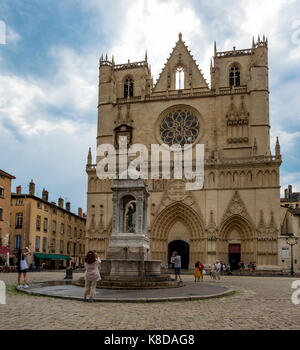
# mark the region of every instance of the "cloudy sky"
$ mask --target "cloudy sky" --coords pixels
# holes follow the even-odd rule
[[[114,55],[116,63],[143,59],[146,48],[155,81],[178,37],[178,32],[183,32],[183,39],[189,47],[209,82],[209,65],[215,39],[219,51],[237,48],[251,48],[252,36],[267,34],[269,41],[270,90],[270,105],[272,148],[273,154],[276,136],[280,138],[284,163],[281,169],[281,187],[291,184],[300,192],[300,100],[299,96],[300,74],[300,2],[296,0],[226,0],[126,0],[1,0],[0,5],[0,168],[15,175],[13,187],[21,184],[26,193],[32,177],[35,182],[38,195],[45,188],[49,191],[50,199],[56,201],[59,196],[71,201],[71,211],[77,211],[77,207],[86,208],[86,189],[87,177],[85,173],[86,158],[90,145],[95,155],[97,111],[98,59],[103,54]]]

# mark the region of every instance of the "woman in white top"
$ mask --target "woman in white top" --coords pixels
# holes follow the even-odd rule
[[[91,251],[89,251],[86,256],[85,259],[85,286],[84,297],[84,301],[87,301],[87,296],[89,293],[89,298],[88,302],[93,302],[93,297],[95,293],[97,282],[102,279],[101,278],[99,270],[99,266],[101,262],[100,258],[98,258],[98,256],[95,252]]]

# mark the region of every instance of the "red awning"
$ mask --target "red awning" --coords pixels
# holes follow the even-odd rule
[[[8,252],[10,257],[14,257],[14,254],[11,253],[8,248],[4,247],[5,246],[0,246],[0,256],[5,256],[5,258]]]

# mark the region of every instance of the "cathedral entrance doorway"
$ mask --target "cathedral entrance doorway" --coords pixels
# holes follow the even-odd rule
[[[184,269],[188,269],[189,265],[189,244],[186,242],[182,240],[173,240],[175,241],[171,241],[168,245],[168,261],[170,262],[171,257],[174,251],[175,252],[176,251],[181,257],[181,268]]]
[[[238,265],[238,264],[241,260],[241,245],[239,244],[229,244],[228,249],[228,261],[230,265],[232,270],[235,270],[239,268]]]

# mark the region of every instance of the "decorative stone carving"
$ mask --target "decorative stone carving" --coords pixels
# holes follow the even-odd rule
[[[233,96],[231,96],[231,102],[226,116],[227,122],[227,141],[229,144],[244,143],[249,143],[249,114],[246,108],[244,100],[244,96],[241,96],[241,101],[240,106],[238,110],[234,103]]]
[[[168,206],[172,203],[179,201],[183,203],[188,206],[191,206],[194,202],[194,200],[189,192],[186,191],[186,182],[182,180],[171,180],[169,184],[166,192],[162,201],[162,205],[164,206]]]
[[[210,220],[208,225],[206,229],[207,235],[207,239],[211,241],[216,241],[218,237],[218,235],[217,231],[218,231],[214,218],[214,213],[212,209],[210,212]]]
[[[252,221],[250,215],[249,215],[245,205],[240,196],[238,191],[235,191],[235,192],[224,214],[222,218],[222,222],[224,222],[229,218],[232,216],[236,215],[240,216],[244,218],[250,223],[252,224]]]
[[[153,178],[152,183],[152,191],[155,192],[162,192],[166,189],[168,180],[164,179],[160,179],[154,180]]]
[[[124,180],[116,179],[112,188],[113,194],[113,222],[112,233],[110,237],[108,252],[108,259],[121,259],[125,257],[127,259],[142,259],[146,258],[150,250],[149,241],[147,234],[147,210],[148,194],[144,180],[140,179],[134,180],[128,179]],[[135,203],[134,213],[135,219],[131,215],[129,231],[127,230],[128,222],[126,216],[128,214],[126,211],[126,205],[132,201]]]

